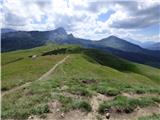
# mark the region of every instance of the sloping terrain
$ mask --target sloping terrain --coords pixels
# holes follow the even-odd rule
[[[65,57],[65,55],[58,55],[55,57],[49,56],[45,56],[43,57],[40,55],[49,50],[60,48],[61,47],[53,44],[49,44],[49,45],[42,47],[38,47],[33,49],[16,51],[12,52],[4,53],[2,55],[2,84],[1,88],[2,92],[8,90],[25,83],[26,82],[32,81],[39,78],[40,76],[48,70],[59,61]]]
[[[67,35],[66,31],[62,28],[57,28],[57,29],[50,31],[18,31],[12,32],[2,33],[1,41],[2,47],[2,52],[9,51],[24,49],[27,49],[36,47],[41,46],[45,44],[49,41],[52,40],[56,41],[57,40],[65,39],[67,36]]]
[[[148,107],[153,107],[158,113],[160,100],[158,96],[160,92],[160,70],[155,68],[144,65],[133,63],[122,59],[107,53],[102,52],[94,49],[86,49],[75,46],[63,46],[51,44],[33,49],[4,53],[2,55],[2,89],[6,92],[9,90],[26,83],[32,81],[30,84],[7,94],[2,97],[2,119],[48,119],[58,120],[61,119],[67,120],[74,119],[80,120],[81,119],[91,120],[105,118],[105,109],[108,109],[111,114],[111,118],[118,116],[128,116],[137,111],[137,108],[144,110]],[[51,72],[44,80],[35,81],[41,76],[52,68],[57,63],[66,57],[68,55],[70,56],[63,63],[57,66],[53,73]],[[136,95],[140,95],[140,97],[129,97],[130,94]],[[146,115],[151,115],[151,113],[155,113],[155,111],[151,111]],[[24,59],[17,59],[22,58]]]

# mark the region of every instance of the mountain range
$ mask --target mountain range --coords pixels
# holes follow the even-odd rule
[[[160,50],[160,42],[151,41],[143,42],[129,38],[123,38],[126,40],[131,43],[141,46],[143,48],[151,50]]]
[[[151,47],[153,50],[146,49],[141,47],[142,46],[137,45],[115,36],[110,36],[106,38],[99,40],[96,41],[83,39],[74,37],[74,35],[72,34],[66,34],[68,33],[64,30],[65,29],[61,27],[54,30],[48,31],[19,31],[11,30],[7,29],[7,30],[2,29],[1,45],[2,43],[1,51],[4,52],[22,49],[26,49],[35,47],[43,45],[49,42],[53,42],[59,44],[73,44],[80,45],[86,48],[90,48],[99,49],[108,52],[112,54],[128,60],[144,64],[150,65],[156,67],[160,67],[160,53],[159,48],[160,50],[160,44],[156,44]]]
[[[156,42],[158,43],[154,43],[146,44],[144,47],[144,48],[152,50],[160,50],[160,42]]]

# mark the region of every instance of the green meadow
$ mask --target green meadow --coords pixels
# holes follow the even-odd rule
[[[105,102],[104,100],[99,106],[99,114],[104,114],[104,109],[114,107],[120,107],[124,111],[133,112],[137,106],[143,107],[150,106],[160,103],[160,98],[151,97],[147,97],[138,99],[133,99],[125,97],[120,94],[125,93],[129,93],[131,92],[135,94],[160,94],[160,69],[127,61],[125,60],[104,52],[92,49],[87,49],[76,46],[48,44],[44,46],[32,49],[27,50],[23,50],[5,53],[2,53],[2,86],[1,88],[2,92],[7,92],[7,91],[31,81],[33,82],[25,87],[4,95],[2,98],[2,119],[8,119],[12,118],[17,119],[27,119],[31,115],[45,115],[50,112],[48,104],[50,101],[57,100],[62,104],[61,111],[66,112],[76,109],[80,109],[84,112],[92,112],[92,106],[90,103],[90,98],[98,93],[102,94],[102,95],[115,97],[113,101]],[[49,75],[47,79],[39,81],[36,80],[52,68],[55,64],[67,56],[69,54],[69,58],[63,63],[56,68],[53,73]],[[75,98],[72,96],[80,96],[81,99]],[[144,118],[140,118],[140,120],[147,120]],[[36,55],[36,58],[32,58],[33,55]],[[71,94],[71,96],[64,95],[66,94]]]

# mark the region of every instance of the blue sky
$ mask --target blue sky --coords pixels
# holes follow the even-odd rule
[[[138,33],[146,35],[155,35],[160,34],[160,25],[159,25],[155,24],[157,25],[152,25],[141,29],[136,31]]]
[[[110,10],[106,12],[99,15],[98,16],[98,20],[104,22],[106,22],[110,17],[113,13],[116,13],[114,11]]]
[[[42,31],[55,29],[58,27],[63,27],[69,33],[73,33],[77,37],[85,38],[94,40],[98,40],[102,38],[108,37],[110,35],[115,35],[121,37],[121,38],[130,37],[130,38],[142,41],[148,41],[152,40],[156,41],[160,41],[160,27],[159,29],[160,23],[160,2],[157,0],[144,0],[139,2],[135,0],[113,0],[82,0],[6,0],[1,4],[0,8],[2,8],[3,12],[1,10],[2,18],[1,17],[2,24],[2,28],[10,28],[20,30],[24,30],[28,31],[33,30],[38,30]]]

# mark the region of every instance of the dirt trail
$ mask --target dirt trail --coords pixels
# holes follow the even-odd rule
[[[65,61],[69,56],[70,55],[67,56],[53,66],[50,70],[45,73],[38,79],[36,81],[48,79],[46,78],[49,77],[50,74],[61,64],[65,62]],[[22,85],[9,90],[1,93],[1,96],[3,96],[10,93],[25,87],[31,84],[33,81],[29,82],[28,82]]]
[[[65,62],[65,61],[69,56],[70,55],[67,56],[56,64],[47,72],[41,76],[38,80],[42,80],[47,78],[57,67],[58,66],[63,63]]]

